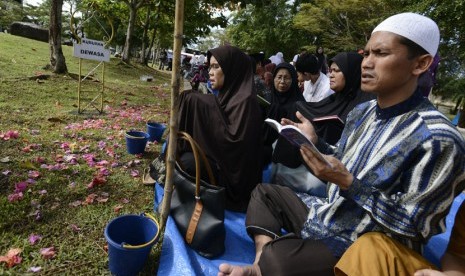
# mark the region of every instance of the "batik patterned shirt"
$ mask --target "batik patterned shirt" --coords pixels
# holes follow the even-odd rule
[[[349,115],[339,143],[334,147],[322,143],[318,145],[322,151],[328,154],[333,153],[355,177],[351,187],[344,191],[334,184],[328,184],[328,197],[324,199],[304,194],[298,194],[309,208],[309,214],[302,231],[302,238],[321,240],[327,244],[335,256],[340,256],[354,240],[364,233],[374,231],[383,232],[418,251],[415,245],[425,243],[428,238],[445,230],[445,219],[455,195],[463,190],[465,175],[465,152],[464,139],[446,117],[436,110],[434,106],[417,92],[407,100],[390,108],[380,109],[375,100],[358,105]]]

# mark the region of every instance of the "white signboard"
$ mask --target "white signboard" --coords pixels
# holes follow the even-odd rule
[[[74,43],[74,54],[73,56],[85,59],[110,62],[110,50],[105,48],[104,47],[104,43],[101,41],[93,40],[85,38],[81,38],[81,44]]]

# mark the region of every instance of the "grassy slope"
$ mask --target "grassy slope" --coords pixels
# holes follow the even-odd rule
[[[129,129],[145,130],[145,121],[154,120],[167,123],[169,114],[169,75],[146,67],[122,65],[116,58],[106,65],[104,102],[105,112],[101,114],[91,107],[82,114],[77,114],[77,81],[70,76],[56,76],[42,68],[49,62],[49,44],[0,33],[0,135],[12,129],[19,132],[19,139],[0,140],[0,256],[6,254],[10,248],[21,248],[22,263],[10,268],[0,263],[0,275],[14,275],[26,273],[32,267],[41,266],[40,274],[107,275],[108,256],[105,250],[106,242],[103,235],[105,225],[113,218],[121,214],[152,211],[153,189],[142,185],[140,177],[130,175],[137,172],[141,175],[143,170],[160,150],[160,144],[149,144],[144,156],[136,157],[126,153],[124,132]],[[108,164],[100,165],[108,174],[106,183],[90,190],[87,186],[99,171],[99,167],[86,161],[85,154],[92,154],[95,162],[106,160]],[[17,183],[31,179],[28,175],[30,171],[38,171],[40,175],[34,184],[28,184],[21,200],[10,202],[8,196],[13,194]],[[90,81],[86,81],[84,89],[94,91],[82,92],[84,100],[95,98],[102,78],[100,67]],[[72,47],[63,46],[69,73],[78,74],[78,59],[72,56]],[[144,273],[153,275],[156,270],[159,247],[155,247]],[[46,260],[39,253],[40,249],[53,246],[56,250],[56,257]],[[83,75],[98,63],[85,60],[83,64]],[[37,234],[43,237],[37,244],[31,244],[27,238],[32,234]],[[154,76],[154,82],[140,82],[139,77],[146,74]],[[51,75],[48,80],[32,80],[28,78],[41,74]],[[77,164],[67,162],[72,157],[76,158]],[[55,171],[45,166],[59,166]]]

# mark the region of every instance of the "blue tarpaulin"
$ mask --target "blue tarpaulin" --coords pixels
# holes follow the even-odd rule
[[[245,228],[245,214],[229,211],[225,211],[225,226],[226,230],[225,251],[222,255],[214,259],[208,259],[201,256],[187,246],[179,232],[171,216],[168,219],[165,230],[157,275],[163,276],[170,275],[217,275],[219,265],[225,262],[238,265],[247,265],[252,264],[255,256],[255,248],[252,240],[247,234]],[[155,194],[155,210],[157,210],[163,195],[163,189],[160,185],[155,184],[156,193]]]
[[[219,265],[225,262],[238,265],[248,265],[253,262],[255,255],[254,245],[252,239],[246,234],[244,221],[245,219],[245,214],[228,211],[225,211],[225,218],[226,238],[225,245],[226,249],[224,254],[214,259],[207,259],[199,255],[193,250],[188,247],[184,241],[171,217],[168,218],[163,241],[158,271],[157,275],[163,276],[170,275],[217,275]],[[425,247],[424,256],[433,263],[439,266],[439,261],[447,246],[456,213],[460,205],[465,199],[465,193],[461,193],[454,201],[449,214],[446,219],[447,232],[432,237]],[[163,195],[163,188],[159,185],[155,183],[155,210],[157,210]]]

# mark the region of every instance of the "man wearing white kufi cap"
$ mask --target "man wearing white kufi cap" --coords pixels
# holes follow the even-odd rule
[[[246,230],[256,243],[256,258],[253,265],[244,267],[221,264],[219,275],[333,275],[333,267],[344,252],[359,236],[369,232],[379,232],[418,252],[431,236],[443,232],[445,228],[444,220],[454,198],[465,186],[465,140],[454,127],[417,89],[418,78],[431,65],[439,43],[439,30],[434,21],[422,15],[411,13],[403,13],[388,18],[376,27],[364,50],[364,59],[362,63],[362,90],[375,94],[378,99],[357,105],[348,116],[343,133],[335,148],[317,137],[311,123],[298,112],[296,117],[302,122],[296,123],[283,118],[282,123],[295,125],[312,141],[323,154],[327,162],[321,161],[309,146],[303,145],[300,149],[303,159],[316,176],[328,183],[326,199],[300,193],[296,194],[287,187],[271,184],[259,185],[254,189],[247,209]],[[378,268],[378,275],[389,275],[387,271]],[[293,234],[282,237],[281,229]]]

